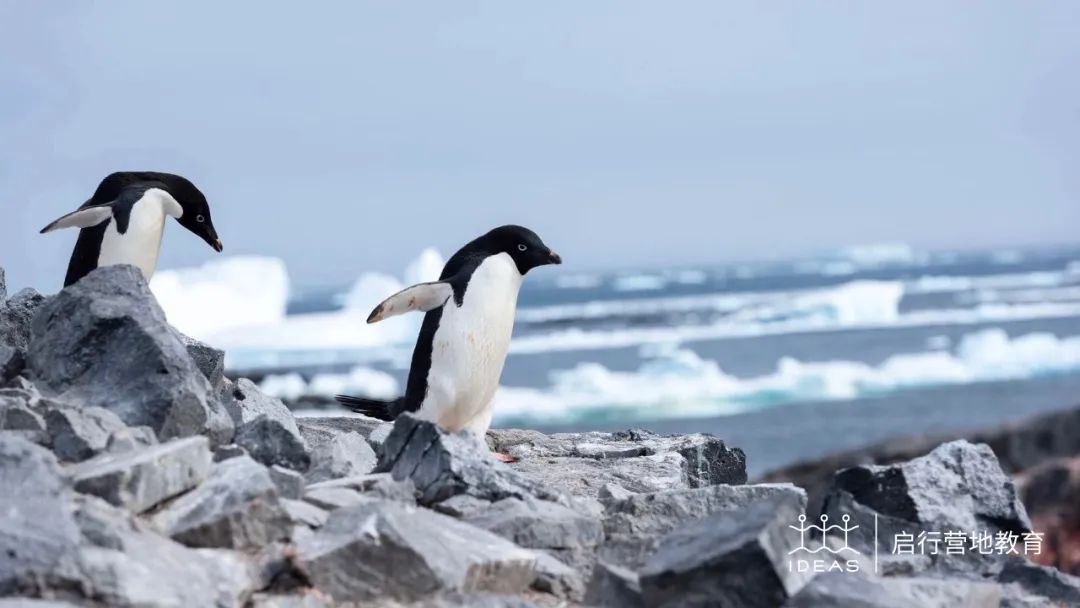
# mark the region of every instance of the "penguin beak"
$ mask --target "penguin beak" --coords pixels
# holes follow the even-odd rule
[[[216,252],[220,253],[223,251],[223,247],[222,243],[219,239],[215,239],[211,245]]]
[[[562,260],[561,256],[554,252],[550,250],[548,259],[548,263],[558,265],[562,264]]]

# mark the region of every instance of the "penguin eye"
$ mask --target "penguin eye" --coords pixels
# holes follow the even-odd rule
[[[203,215],[200,214],[196,216],[196,221],[199,223],[204,223],[205,219]]]
[[[522,252],[526,251],[529,248],[524,244],[518,244],[518,250]]]

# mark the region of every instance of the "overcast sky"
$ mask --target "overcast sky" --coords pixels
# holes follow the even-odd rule
[[[285,257],[295,284],[308,285],[349,280],[365,269],[398,270],[425,245],[449,251],[490,227],[511,221],[531,226],[577,268],[693,263],[776,256],[848,244],[902,240],[927,249],[1076,241],[1080,215],[1080,3],[954,2],[579,2],[29,2],[0,0],[0,258],[12,285],[58,288],[76,233],[37,235],[38,228],[83,202],[106,173],[124,168],[181,172],[206,192],[227,251]],[[216,255],[205,244],[171,223],[163,246],[162,268],[199,263]]]

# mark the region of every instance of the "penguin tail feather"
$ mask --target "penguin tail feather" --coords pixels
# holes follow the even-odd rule
[[[386,401],[342,395],[337,395],[335,398],[341,405],[353,411],[379,420],[390,421],[394,420],[394,416],[395,406],[399,400]]]

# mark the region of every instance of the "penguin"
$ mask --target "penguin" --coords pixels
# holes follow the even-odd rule
[[[391,402],[339,395],[336,400],[349,409],[381,420],[392,420],[407,411],[452,432],[468,430],[482,439],[491,425],[493,400],[509,349],[519,291],[525,275],[536,267],[562,263],[561,257],[555,253],[532,231],[520,226],[508,225],[496,228],[466,244],[447,261],[438,281],[413,285],[389,297],[375,308],[367,320],[368,324],[413,311],[424,311],[425,315],[413,353],[405,395]],[[508,455],[495,454],[503,462],[513,462]]]
[[[156,172],[115,172],[103,179],[90,199],[75,211],[59,218],[41,230],[41,234],[72,227],[81,229],[68,266],[64,287],[71,285],[98,267],[119,264],[129,264],[138,267],[148,281],[156,269],[166,218],[172,217],[219,252],[224,249],[212,222],[209,207],[204,194],[187,179],[178,175]]]

